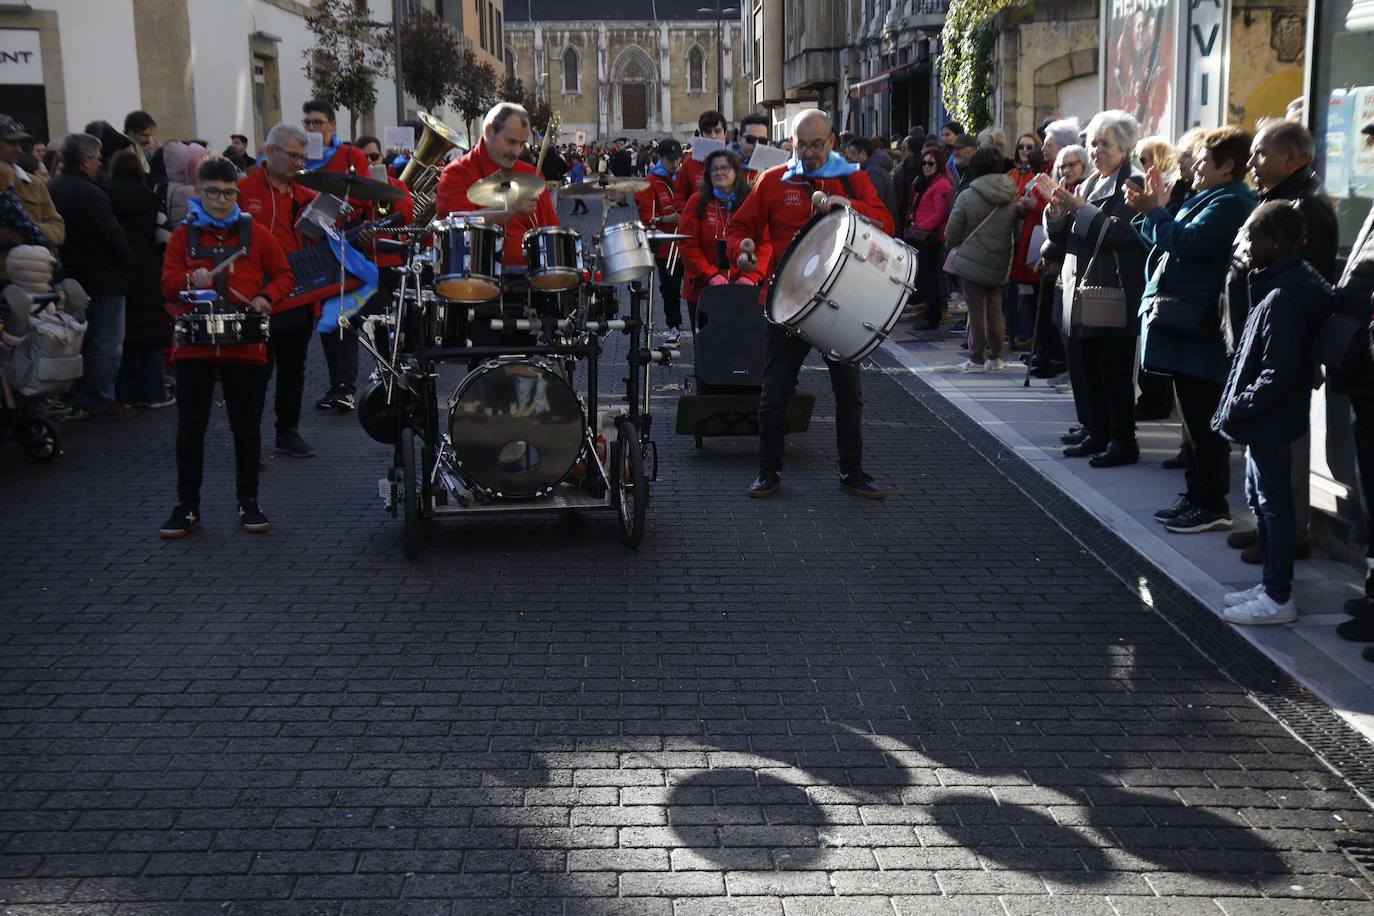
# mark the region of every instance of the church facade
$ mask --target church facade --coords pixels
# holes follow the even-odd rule
[[[716,108],[719,85],[720,109],[732,127],[750,109],[748,80],[738,76],[748,66],[739,9],[726,6],[720,20],[699,11],[707,5],[701,0],[619,0],[597,5],[598,18],[569,18],[566,4],[541,0],[506,0],[505,67],[562,114],[561,141],[572,142],[577,131],[585,131],[587,142],[617,139],[691,138],[700,112]]]

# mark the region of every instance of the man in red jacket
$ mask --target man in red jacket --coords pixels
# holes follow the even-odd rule
[[[702,161],[690,157],[683,163],[675,183],[675,195],[678,203],[677,212],[684,212],[687,201],[692,195],[702,190],[705,177]],[[724,143],[728,140],[728,126],[724,117],[719,111],[710,110],[700,113],[698,121],[698,136]],[[699,150],[696,155],[702,155]]]
[[[273,127],[266,136],[264,164],[239,182],[239,206],[270,233],[287,256],[298,250],[303,244],[295,228],[296,220],[317,194],[293,182],[293,174],[305,167],[307,136],[301,128],[283,122]],[[268,379],[275,371],[275,450],[280,454],[304,458],[316,453],[299,431],[299,427],[309,343],[315,328],[318,300],[281,303],[274,311],[271,321],[271,336],[268,346]]]
[[[290,293],[294,280],[284,255],[269,229],[242,212],[238,204],[237,169],[229,160],[217,156],[204,159],[197,172],[198,197],[191,197],[186,221],[177,227],[167,244],[160,287],[174,317],[191,309],[180,302],[179,293],[188,289],[215,290],[222,310],[267,314]],[[266,531],[271,525],[258,506],[260,422],[266,386],[267,347],[262,342],[227,345],[188,345],[175,338],[172,355],[176,367],[178,422],[176,441],[178,503],[159,531],[163,538],[181,538],[199,525],[205,437],[217,378],[220,382],[235,446],[236,491],[241,527],[252,533]]]
[[[674,139],[665,139],[658,143],[659,159],[646,173],[649,187],[635,194],[634,198],[640,220],[648,229],[676,233],[678,229],[682,210],[675,197],[675,179],[683,162],[683,152],[680,144]],[[680,337],[682,268],[680,262],[669,267],[673,243],[657,243],[654,252],[667,331],[666,342],[671,345],[678,343]]]
[[[833,152],[834,139],[828,115],[814,108],[798,114],[792,126],[793,160],[764,172],[727,229],[729,254],[745,274],[757,268],[757,254],[741,250],[742,241],[770,242],[772,256],[767,275],[772,277],[793,239],[816,211],[827,212],[835,206],[849,206],[891,234],[893,229],[891,214],[862,170]],[[784,454],[785,413],[811,345],[771,323],[766,328],[766,364],[759,408],[760,472],[747,491],[752,498],[772,496],[780,488]],[[862,403],[859,366],[827,361],[838,413],[836,425],[842,488],[865,498],[881,499],[885,494],[862,469]],[[817,207],[811,200],[817,190],[828,196]]]

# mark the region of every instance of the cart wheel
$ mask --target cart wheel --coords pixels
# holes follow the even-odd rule
[[[55,423],[47,417],[36,417],[21,420],[16,436],[29,456],[34,460],[41,463],[49,462],[63,454],[58,430]]]
[[[618,431],[611,459],[611,482],[615,496],[615,506],[623,542],[632,549],[637,547],[643,539],[648,501],[648,484],[644,471],[643,454],[637,428],[629,420],[618,423]]]
[[[416,472],[415,441],[415,433],[411,428],[402,431],[400,444],[401,460],[399,479],[404,523],[404,536],[406,558],[415,559],[420,555],[424,545],[424,532],[420,515],[421,494],[420,490],[421,484]]]

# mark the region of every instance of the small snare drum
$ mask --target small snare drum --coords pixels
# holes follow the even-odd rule
[[[271,316],[250,310],[228,311],[215,290],[188,290],[180,293],[180,302],[192,306],[192,310],[176,317],[174,330],[178,343],[188,346],[225,346],[268,342]]]
[[[538,227],[525,233],[522,242],[527,269],[529,285],[536,290],[551,291],[561,291],[575,288],[581,281],[583,273],[583,256],[580,235],[575,230],[561,227]]]
[[[505,231],[499,226],[487,225],[483,219],[456,216],[434,221],[434,245],[439,253],[439,266],[436,272],[434,287],[436,293],[445,299],[470,303],[491,301],[501,295],[501,258]]]

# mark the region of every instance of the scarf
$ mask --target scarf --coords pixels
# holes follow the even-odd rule
[[[784,174],[784,179],[800,178],[837,178],[850,175],[860,170],[860,165],[846,161],[839,153],[831,151],[827,160],[820,169],[813,172],[807,172],[801,160],[795,157],[788,161]]]
[[[200,227],[214,227],[227,230],[236,226],[242,215],[239,205],[235,203],[229,216],[223,219],[215,219],[206,212],[201,201],[198,197],[190,197],[188,201],[185,221],[188,225]]]
[[[711,189],[715,199],[725,204],[728,209],[733,209],[737,196],[734,192],[724,193],[712,184]]]
[[[661,161],[656,163],[648,170],[650,174],[656,175],[665,179],[672,183],[673,175],[669,173]]]
[[[324,167],[333,157],[341,145],[340,139],[336,133],[332,138],[331,143],[323,147],[322,153],[322,157],[318,159],[306,159],[306,169],[310,171],[315,171]]]

